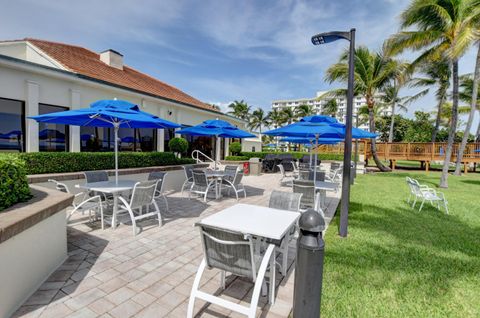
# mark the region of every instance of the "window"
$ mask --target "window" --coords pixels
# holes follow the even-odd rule
[[[69,126],[63,124],[39,123],[39,151],[62,152],[68,151],[69,139]],[[39,115],[46,114],[56,112],[65,111],[69,109],[66,107],[56,106],[44,104],[39,104]]]
[[[118,146],[120,151],[135,151],[150,152],[156,150],[156,129],[146,128],[137,129],[129,128],[120,128],[118,133],[119,135],[119,142]],[[110,151],[114,151],[114,128],[90,127],[83,126],[81,129],[81,151],[94,152],[103,151],[105,152]]]
[[[24,123],[25,116],[24,109],[24,102],[20,101],[0,98],[0,151],[17,152],[24,152],[24,134],[25,130]]]
[[[164,151],[167,152],[170,150],[168,145],[169,141],[175,137],[175,129],[164,129]]]

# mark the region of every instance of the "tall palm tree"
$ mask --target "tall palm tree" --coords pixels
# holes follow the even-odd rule
[[[272,125],[275,129],[280,127],[281,126],[285,123],[284,117],[281,111],[277,109],[274,109],[268,113],[268,119],[270,124],[268,125]]]
[[[439,115],[438,110],[435,110],[431,112],[435,116],[440,118],[440,125],[448,129],[452,124],[452,109],[453,104],[450,102],[446,102],[440,106],[440,113]],[[459,106],[458,109],[458,114],[465,115],[463,114],[468,114],[470,111],[470,106]],[[457,126],[459,126],[459,123],[457,119]]]
[[[457,156],[455,172],[456,176],[461,174],[461,164],[468,139],[473,122],[474,116],[477,109],[478,86],[480,79],[480,42],[478,42],[478,46],[476,60],[474,75],[472,81],[472,94],[470,98],[470,110],[462,141],[459,148]],[[480,26],[478,23],[477,26]]]
[[[382,53],[372,52],[367,47],[361,46],[356,49],[354,64],[355,68],[355,82],[354,89],[355,95],[361,95],[365,98],[369,113],[369,127],[371,132],[375,132],[375,108],[378,107],[375,98],[378,94],[379,90],[386,86],[390,80],[394,77],[397,71],[397,64],[387,57]],[[340,81],[346,83],[348,80],[348,50],[341,55],[339,62],[329,67],[326,74],[326,80],[331,83],[335,81]],[[390,171],[390,169],[382,164],[378,157],[376,147],[376,141],[372,138],[371,145],[371,150],[373,158],[378,168],[382,171]]]
[[[323,115],[327,115],[335,118],[338,111],[338,104],[335,98],[331,98],[323,105],[322,109],[322,113]]]
[[[416,94],[411,96],[400,96],[400,91],[407,81],[403,82],[397,79],[394,79],[387,85],[380,90],[381,93],[380,102],[385,105],[385,108],[391,109],[391,117],[389,133],[388,141],[389,143],[393,142],[394,128],[394,122],[397,108],[401,111],[407,111],[410,104],[420,98],[424,96],[428,93],[428,89],[423,90]]]
[[[235,100],[235,101],[228,105],[228,108],[232,110],[227,113],[243,120],[248,121],[250,114],[251,106],[250,106],[243,100],[239,101]]]
[[[268,127],[269,125],[268,116],[262,108],[257,108],[257,109],[253,111],[250,117],[249,124],[249,128],[253,130],[258,129],[261,135],[262,131],[262,127]]]
[[[311,105],[302,104],[295,108],[295,114],[298,120],[299,119],[308,116],[314,115],[315,113],[314,107]]]
[[[284,122],[288,124],[292,124],[296,119],[297,118],[293,109],[289,107],[288,108],[284,108],[281,112],[284,119]]]
[[[450,86],[451,72],[451,68],[449,62],[443,58],[442,59],[422,61],[417,68],[422,75],[419,77],[412,79],[410,86],[413,87],[436,86],[435,95],[437,101],[436,110],[436,119],[431,141],[435,143],[440,126],[441,120],[440,116],[441,112],[441,108],[448,99],[448,90]]]
[[[471,105],[472,104],[473,88],[474,87],[473,82],[473,78],[472,74],[465,74],[460,77],[460,86],[459,97],[462,101]],[[479,122],[477,127],[477,131],[475,135],[476,140],[478,141],[480,134],[480,122]],[[480,111],[480,95],[479,97],[477,93],[477,98],[476,109]],[[477,86],[477,89],[480,88],[480,82]]]
[[[392,53],[399,53],[407,49],[419,50],[423,51],[413,64],[425,60],[445,57],[451,62],[453,87],[452,98],[452,124],[449,130],[448,143],[439,187],[448,188],[448,172],[456,130],[458,117],[458,103],[459,99],[458,88],[459,84],[458,71],[458,61],[472,43],[476,29],[478,10],[478,0],[413,0],[409,6],[401,15],[401,28],[404,30],[390,37],[388,45]]]

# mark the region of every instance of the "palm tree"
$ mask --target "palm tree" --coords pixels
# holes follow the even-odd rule
[[[311,105],[302,104],[295,108],[295,115],[297,116],[297,120],[298,119],[315,114],[314,107]]]
[[[428,89],[423,90],[416,94],[411,96],[399,96],[400,91],[407,81],[402,81],[397,79],[393,79],[391,83],[384,87],[380,90],[381,94],[381,103],[385,105],[385,108],[389,108],[391,111],[391,117],[389,133],[388,141],[389,143],[393,142],[394,128],[394,123],[396,111],[397,108],[402,111],[407,111],[409,105],[416,100],[424,96],[428,93]]]
[[[295,113],[292,108],[285,108],[281,111],[284,119],[284,122],[288,124],[292,124],[296,118],[296,117]]]
[[[436,60],[444,56],[451,63],[453,87],[452,99],[452,124],[449,130],[448,143],[439,187],[448,188],[448,171],[452,153],[452,149],[457,126],[459,93],[458,61],[471,44],[476,30],[475,26],[478,18],[478,0],[413,0],[409,7],[401,15],[401,28],[404,30],[390,37],[388,45],[392,53],[400,53],[408,48],[416,51],[423,50],[419,57],[415,60],[413,64],[430,59]]]
[[[230,114],[234,116],[243,120],[248,121],[250,114],[251,106],[249,106],[244,100],[238,101],[236,100],[227,106],[231,109],[233,110],[228,112],[228,114]]]
[[[323,115],[327,115],[335,118],[338,111],[338,104],[335,98],[331,98],[323,105],[322,109],[322,113]]]
[[[253,130],[258,129],[261,135],[263,126],[268,127],[269,125],[268,116],[262,108],[257,108],[257,109],[253,111],[252,115],[251,116],[250,115],[249,128]]]
[[[277,109],[273,109],[273,110],[269,112],[267,116],[269,121],[269,125],[272,125],[275,129],[280,127],[281,126],[285,123],[283,114],[282,113],[282,112]]]
[[[440,127],[441,119],[440,117],[442,105],[448,100],[448,88],[450,87],[451,71],[449,62],[445,59],[439,59],[437,60],[431,60],[422,62],[418,67],[419,72],[422,73],[422,77],[412,79],[410,85],[411,87],[436,86],[435,96],[437,101],[435,126],[432,135],[432,142],[436,142],[436,137]]]
[[[438,113],[438,110],[432,111],[431,113],[440,118],[440,125],[448,129],[452,124],[452,112],[453,104],[450,102],[446,102],[440,106],[440,113]],[[470,107],[468,106],[459,106],[458,109],[458,114],[465,115],[463,114],[468,114],[470,111]],[[459,122],[457,120],[457,126],[459,126]]]
[[[472,74],[465,74],[467,75],[462,75],[460,78],[460,88],[459,97],[462,101],[471,105],[472,103],[473,89],[474,85],[473,84],[473,78]],[[475,136],[476,140],[478,140],[480,135],[480,122],[479,122],[477,127],[477,131]],[[477,93],[477,103],[476,107],[480,112],[480,95],[479,97]],[[480,89],[480,84],[478,86]]]
[[[471,95],[470,100],[470,110],[462,141],[459,148],[457,156],[455,172],[456,175],[461,175],[461,164],[468,139],[473,122],[474,116],[477,109],[478,86],[480,79],[480,41],[478,45],[475,68],[474,74],[471,87],[472,87]]]
[[[355,95],[361,95],[365,98],[369,114],[369,127],[371,132],[375,132],[375,108],[378,107],[375,98],[378,94],[379,90],[386,86],[390,80],[394,77],[397,71],[397,64],[381,53],[371,52],[367,47],[361,46],[356,49],[354,65],[355,67],[355,84],[354,89]],[[331,83],[335,81],[340,81],[346,83],[348,80],[348,50],[341,55],[339,62],[329,67],[326,74],[326,80]],[[378,157],[376,149],[376,141],[372,138],[371,145],[371,150],[373,158],[378,168],[382,171],[390,171],[390,169],[382,164]]]

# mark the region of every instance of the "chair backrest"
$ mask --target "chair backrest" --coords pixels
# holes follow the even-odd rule
[[[302,180],[309,180],[309,176],[311,171],[310,169],[302,169],[300,170],[299,171],[299,178],[297,179]]]
[[[332,162],[330,168],[330,170],[336,170],[340,168],[341,166],[341,164],[336,162]]]
[[[302,180],[294,180],[293,183],[293,192],[296,193],[301,193],[302,195],[301,200],[301,204],[313,207],[315,204],[315,189],[314,182],[312,181],[306,180],[308,181]]]
[[[48,182],[51,182],[55,184],[56,191],[57,190],[66,193],[70,193],[70,192],[66,184],[62,183],[59,182],[53,179],[49,179]]]
[[[148,176],[148,180],[158,180],[157,187],[157,189],[156,190],[161,193],[163,192],[163,187],[165,179],[168,173],[166,172],[150,172]]]
[[[298,160],[294,160],[296,161],[292,161],[293,168],[295,172],[298,172],[299,168],[299,164]]]
[[[83,172],[87,183],[100,182],[105,181],[109,181],[108,173],[105,171],[85,171],[87,172]]]
[[[316,181],[325,181],[325,172],[323,171],[317,171],[316,174]],[[314,171],[309,171],[308,180],[314,180]]]
[[[299,211],[302,193],[294,193],[275,190],[271,192],[269,203],[269,207],[272,208],[291,211]]]
[[[193,181],[196,186],[200,186],[205,187],[208,185],[207,178],[205,172],[201,171],[194,170],[193,172],[192,170],[193,177]]]
[[[200,225],[201,236],[202,240],[205,260],[209,268],[215,268],[229,272],[235,275],[249,278],[255,281],[256,275],[256,268],[252,238],[241,233],[228,231],[211,227]]]
[[[183,167],[187,180],[191,178],[193,178],[193,166],[190,165],[187,165],[183,166]]]
[[[236,186],[236,185],[240,184],[244,175],[243,171],[238,171],[235,176],[232,183]]]
[[[299,169],[309,169],[310,167],[310,165],[308,161],[307,162],[303,161],[304,162],[299,163]]]
[[[142,207],[153,203],[157,186],[158,180],[151,180],[147,181],[137,182],[134,187],[130,201],[130,205],[132,209]]]
[[[224,177],[225,177],[230,180],[230,181],[234,179],[236,172],[237,174],[238,166],[234,165],[226,165],[224,171]]]
[[[278,164],[277,167],[279,168],[280,172],[282,175],[283,176],[285,176],[285,170],[283,166],[283,164]]]

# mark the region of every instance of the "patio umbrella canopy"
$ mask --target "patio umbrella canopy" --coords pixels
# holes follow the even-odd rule
[[[209,136],[227,138],[252,138],[257,136],[242,130],[226,121],[216,119],[214,120],[207,120],[200,124],[192,127],[188,127],[178,131],[176,133],[183,135],[200,136]],[[216,157],[214,163],[216,169]]]
[[[314,138],[317,146],[319,138],[337,138],[343,140],[345,139],[345,134],[346,126],[340,123],[333,117],[321,115],[316,115],[312,116],[308,116],[303,118],[298,122],[276,129],[265,132],[266,135],[289,137],[293,137]],[[358,128],[352,128],[352,138],[360,139],[365,138],[375,138],[377,135]],[[314,169],[314,182],[316,177],[316,163]],[[317,155],[315,152],[315,164],[317,161]]]
[[[127,101],[119,100],[100,100],[91,104],[90,108],[86,108],[73,110],[50,113],[37,116],[27,117],[40,122],[62,124],[80,126],[109,127],[113,127],[115,134],[115,180],[118,184],[118,132],[119,128],[155,128],[160,129],[179,128],[180,125],[160,118],[154,115],[140,110],[139,106]]]

